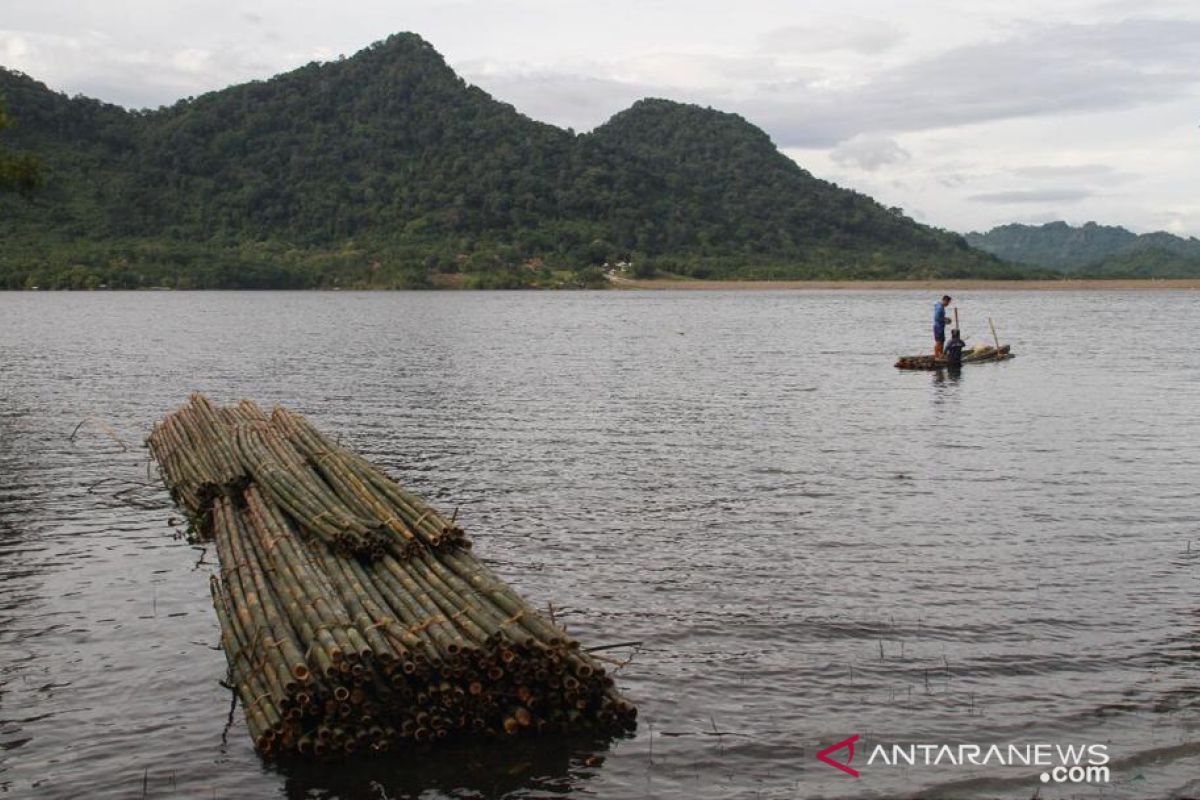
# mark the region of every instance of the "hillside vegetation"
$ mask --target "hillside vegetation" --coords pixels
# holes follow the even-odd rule
[[[1073,277],[1184,278],[1200,277],[1200,240],[1159,232],[1138,235],[1122,227],[1097,225],[1093,221],[1077,228],[1060,221],[1038,226],[1014,224],[997,227],[985,233],[968,233],[965,238],[973,246],[1015,263],[1053,269]]]
[[[217,287],[428,286],[439,275],[463,273],[468,286],[583,285],[603,282],[600,265],[628,261],[639,276],[661,269],[697,277],[802,278],[1016,277],[1030,274],[971,248],[961,236],[921,225],[863,195],[815,178],[777,150],[766,134],[736,115],[664,100],[642,100],[590,133],[580,135],[531,120],[458,77],[427,42],[401,33],[340,61],[308,65],[265,81],[235,86],[155,110],[132,111],[84,97],[67,97],[20,73],[0,69],[0,100],[17,124],[2,134],[7,147],[35,154],[44,165],[45,185],[31,201],[12,194],[0,198],[5,243],[0,256],[0,287]]]

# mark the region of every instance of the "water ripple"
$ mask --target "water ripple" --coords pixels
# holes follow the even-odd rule
[[[1200,793],[1196,716],[1200,617],[1194,591],[1200,524],[1200,366],[1188,350],[1161,347],[1173,330],[1197,328],[1200,309],[1188,293],[977,293],[961,298],[966,313],[995,316],[1021,355],[1012,362],[969,369],[959,378],[894,372],[891,357],[924,346],[924,295],[897,293],[0,294],[0,678],[0,794],[14,797],[326,797],[542,797],[567,794],[607,798],[896,797],[1090,796],[1086,790],[1044,787],[1021,769],[869,771],[857,782],[815,761],[814,752],[857,731],[872,741],[1105,742],[1115,761],[1105,798],[1170,797]],[[261,763],[230,706],[206,583],[213,556],[191,549],[140,445],[150,425],[192,391],[290,404],[448,509],[457,509],[484,559],[589,643],[644,642],[607,654],[622,661],[621,682],[643,711],[636,739],[506,743],[337,766]],[[1065,329],[1079,342],[1066,358],[1057,346]],[[853,336],[840,336],[845,320],[862,321]]]

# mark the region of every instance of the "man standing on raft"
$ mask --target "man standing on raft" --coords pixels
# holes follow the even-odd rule
[[[933,321],[934,351],[934,357],[939,358],[943,356],[945,339],[946,313],[952,298],[948,295],[944,295],[934,306]]]

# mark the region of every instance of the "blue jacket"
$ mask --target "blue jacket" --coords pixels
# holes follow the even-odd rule
[[[933,315],[933,328],[936,335],[943,336],[946,323],[946,308],[939,302],[935,303]]]

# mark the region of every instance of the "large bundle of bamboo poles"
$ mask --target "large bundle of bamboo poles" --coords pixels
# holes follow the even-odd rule
[[[495,736],[589,728],[616,732],[633,727],[637,709],[618,694],[604,667],[475,558],[463,530],[364,459],[326,438],[302,417],[277,407],[269,417],[250,402],[220,409],[201,395],[157,424],[147,441],[173,497],[188,515],[197,534],[215,541],[221,571],[210,583],[233,687],[241,698],[254,743],[261,753],[327,756],[365,750],[380,751],[457,734]]]

